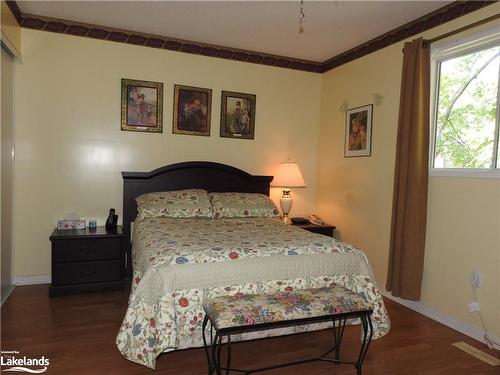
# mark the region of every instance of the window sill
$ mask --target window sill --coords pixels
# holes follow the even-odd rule
[[[447,169],[443,169],[433,168],[429,170],[429,177],[447,177],[470,178],[481,178],[496,179],[500,179],[500,169],[453,169],[451,168]]]

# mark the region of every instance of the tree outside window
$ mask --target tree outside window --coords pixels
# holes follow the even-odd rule
[[[437,110],[435,124],[434,168],[489,169],[500,167],[499,158],[499,132],[498,119],[499,99],[500,59],[500,45],[481,50],[444,60],[439,63]]]

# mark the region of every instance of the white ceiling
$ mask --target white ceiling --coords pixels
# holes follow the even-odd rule
[[[22,12],[148,33],[229,47],[244,49],[321,62],[412,20],[416,19],[451,2],[447,1],[321,1],[304,0],[305,21],[303,34],[298,33],[298,18],[300,1],[241,1],[17,1]]]

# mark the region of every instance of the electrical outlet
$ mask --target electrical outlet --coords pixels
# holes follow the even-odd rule
[[[467,303],[467,309],[469,313],[478,312],[480,311],[480,308],[478,303],[476,302],[470,302],[472,303]]]
[[[472,287],[476,288],[480,288],[482,283],[482,277],[481,273],[477,271],[473,271],[471,274],[471,277],[470,282]]]

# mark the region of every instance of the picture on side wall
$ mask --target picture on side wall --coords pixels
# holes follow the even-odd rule
[[[210,136],[212,91],[211,89],[179,85],[174,85],[174,96],[173,133],[178,134],[184,134],[206,136]]]
[[[225,91],[222,91],[221,106],[221,113],[220,136],[224,137],[246,139],[254,139],[255,117],[256,95]]]
[[[371,152],[372,124],[372,119],[373,105],[366,105],[366,106],[350,109],[346,111],[345,148],[345,157],[370,156]]]
[[[130,131],[150,132],[163,133],[163,83],[157,82],[143,81],[127,79],[121,79],[121,130]]]

